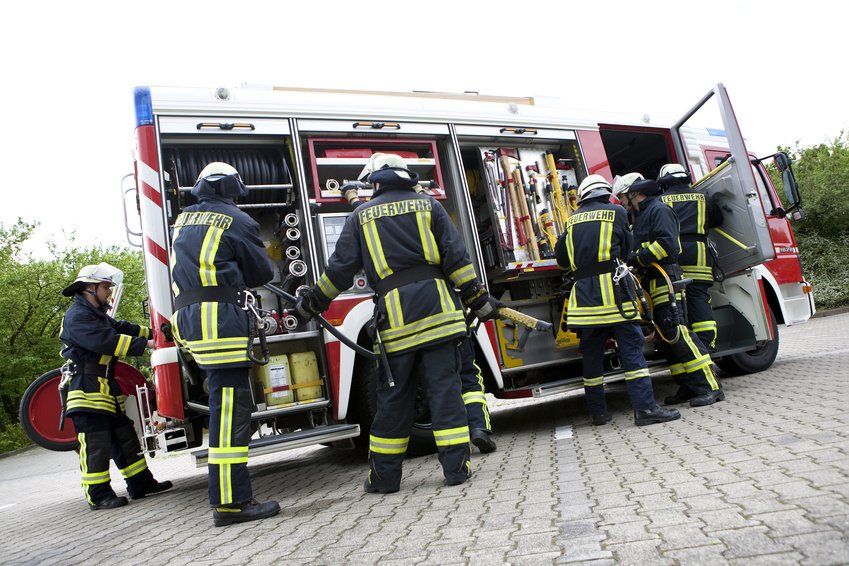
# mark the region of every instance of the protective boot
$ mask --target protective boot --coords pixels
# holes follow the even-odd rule
[[[723,389],[717,389],[701,395],[695,396],[690,399],[690,406],[693,407],[707,406],[725,400],[725,395]]]
[[[591,415],[592,423],[596,426],[600,426],[604,425],[608,423],[612,420],[612,416],[609,413],[605,412],[604,413],[594,414]]]
[[[478,448],[480,452],[485,454],[494,452],[496,449],[496,443],[492,439],[489,432],[483,429],[473,429],[470,434],[471,442]]]
[[[460,485],[466,482],[471,476],[471,467],[470,462],[467,461],[462,471],[458,473],[453,473],[449,475],[446,475],[444,482],[445,486],[453,486]]]
[[[115,496],[104,500],[99,503],[95,504],[89,504],[90,510],[97,510],[112,509],[121,507],[126,506],[128,502],[127,498],[122,496],[120,497]]]
[[[656,405],[651,409],[635,411],[635,424],[638,426],[643,426],[671,421],[679,419],[681,418],[680,412],[676,409],[666,409]]]
[[[692,391],[685,387],[680,386],[678,390],[674,395],[666,397],[664,400],[664,405],[673,405],[685,403],[690,400],[696,396]]]
[[[171,481],[159,482],[153,479],[153,482],[146,485],[140,492],[133,494],[129,497],[134,500],[141,499],[147,496],[157,494],[170,489],[174,486]]]
[[[213,513],[214,525],[218,527],[236,523],[252,521],[271,517],[279,513],[280,507],[277,501],[268,501],[260,504],[255,498],[248,502],[239,504],[222,505],[214,508]]]

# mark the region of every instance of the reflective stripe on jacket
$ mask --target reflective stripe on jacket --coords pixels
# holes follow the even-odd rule
[[[627,213],[621,206],[612,204],[605,199],[592,199],[583,204],[568,219],[565,231],[555,246],[555,254],[560,267],[570,272],[591,270],[616,259],[624,260],[631,246],[631,234],[628,226]],[[567,311],[567,327],[574,328],[616,325],[628,321],[619,311],[616,295],[621,290],[613,288],[612,269],[604,273],[578,278],[570,293]],[[622,296],[624,312],[630,316],[635,311],[627,296]]]
[[[429,264],[440,268],[445,278],[431,278],[409,283],[393,289],[376,299],[380,334],[387,353],[396,353],[462,336],[466,331],[463,312],[454,289],[477,283],[477,277],[459,233],[442,205],[430,196],[415,193],[412,189],[383,189],[374,198],[349,215],[326,269],[317,282],[316,289],[325,309],[341,290],[351,287],[354,275],[364,266],[368,280],[375,282],[407,269]]]
[[[722,212],[714,199],[708,200],[703,192],[693,189],[689,184],[681,183],[672,186],[660,197],[661,201],[673,209],[679,221],[681,240],[681,253],[679,259],[679,263],[685,277],[700,281],[713,282],[713,259],[707,247],[706,239],[709,228],[722,224]]]
[[[151,329],[125,321],[114,320],[101,309],[96,309],[82,294],[77,294],[63,319],[60,332],[60,339],[64,345],[61,353],[62,357],[73,362],[77,370],[70,383],[67,406],[67,415],[79,412],[91,412],[113,414],[123,409],[124,397],[118,384],[113,378],[115,365],[120,357],[143,355]]]
[[[183,290],[214,286],[232,287],[240,289],[258,287],[270,281],[274,275],[259,233],[259,224],[238,208],[232,200],[218,197],[202,197],[197,205],[186,207],[177,218],[173,230],[171,259],[172,291],[176,297]],[[174,313],[171,320],[174,337],[191,355],[201,368],[246,367],[252,365],[247,356],[249,315],[234,303],[203,302],[186,306]]]

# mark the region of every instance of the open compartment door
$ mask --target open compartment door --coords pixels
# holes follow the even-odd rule
[[[773,258],[774,252],[766,217],[758,192],[747,150],[725,87],[720,82],[671,128],[673,140],[679,161],[690,171],[696,188],[704,192],[708,198],[716,198],[723,212],[723,224],[711,230],[709,236],[715,247],[719,266],[726,275],[739,272]],[[705,161],[703,147],[727,145],[731,157],[715,169]],[[709,104],[713,100],[717,104]]]

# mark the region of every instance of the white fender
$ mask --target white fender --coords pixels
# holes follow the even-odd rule
[[[355,358],[356,354],[352,349],[342,344],[340,348],[339,385],[339,397],[336,401],[336,419],[341,420],[346,418],[350,397]],[[372,317],[374,309],[374,303],[369,300],[359,303],[347,313],[342,325],[336,328],[347,337],[356,342],[363,327]],[[338,339],[325,330],[324,335],[325,343],[338,341]]]

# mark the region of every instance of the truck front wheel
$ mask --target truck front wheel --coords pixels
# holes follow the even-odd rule
[[[770,308],[769,312],[771,328],[774,340],[758,342],[755,349],[750,351],[727,356],[717,361],[717,365],[729,376],[734,376],[760,372],[770,368],[775,361],[779,348],[779,333],[775,315]]]

